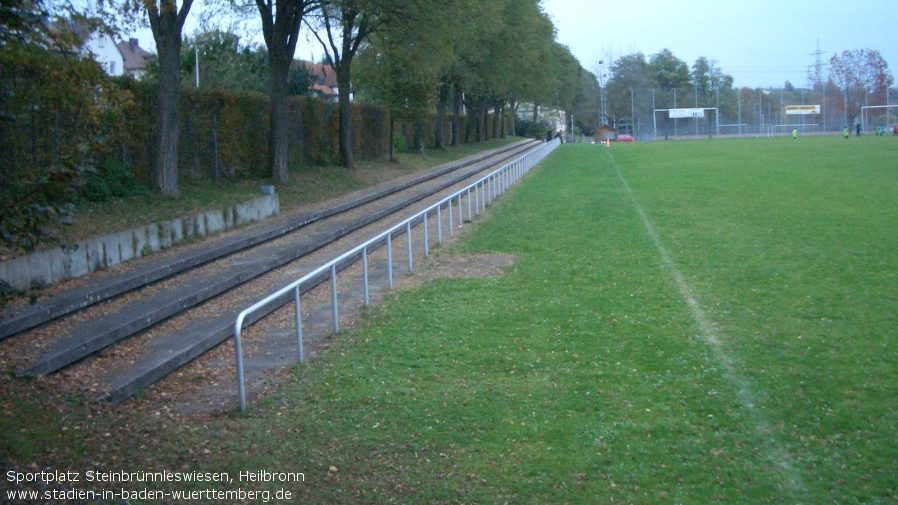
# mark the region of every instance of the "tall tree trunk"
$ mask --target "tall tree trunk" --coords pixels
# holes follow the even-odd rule
[[[501,121],[500,126],[501,124],[500,138],[505,138],[506,136],[506,123],[505,110],[505,106],[504,102],[502,106],[500,109]]]
[[[517,100],[513,100],[510,104],[510,110],[511,114],[510,115],[509,134],[513,136],[517,135],[516,130],[516,120],[517,110],[519,106],[519,102]]]
[[[539,109],[539,105],[538,103],[534,103],[533,107],[532,119],[532,123],[537,123],[539,119],[539,115],[538,113]]]
[[[159,0],[158,3],[148,1],[145,5],[159,56],[158,121],[157,125],[158,143],[156,166],[156,185],[166,196],[178,197],[178,104],[179,96],[181,33],[184,22],[192,4],[192,0],[183,0],[180,12],[174,0]]]
[[[487,138],[488,130],[488,107],[484,101],[479,101],[478,105],[478,109],[480,112],[479,119],[478,119],[480,127],[478,134],[478,142],[484,142]]]
[[[496,101],[493,108],[494,112],[493,121],[493,125],[492,138],[495,139],[499,138],[500,134],[501,108],[500,104]]]
[[[269,132],[269,163],[270,175],[277,181],[283,183],[288,182],[289,130],[287,100],[289,70],[293,60],[298,32],[302,18],[309,7],[311,0],[276,0],[273,5],[271,0],[256,0],[256,5],[261,17],[263,34],[269,54],[270,127]]]
[[[437,107],[437,115],[434,136],[434,147],[437,149],[445,149],[445,142],[444,138],[445,134],[445,123],[447,103],[449,98],[449,87],[445,84],[440,85]]]
[[[350,99],[350,87],[351,79],[349,61],[344,61],[340,66],[337,72],[339,107],[339,151],[341,164],[345,167],[351,169],[355,168],[352,147],[352,109]]]
[[[478,126],[478,116],[476,111],[474,108],[474,103],[470,96],[470,92],[464,96],[463,103],[465,107],[466,114],[465,135],[465,143],[470,144],[476,142],[476,130]]]
[[[165,196],[178,197],[178,158],[179,122],[178,111],[180,76],[180,53],[181,43],[180,32],[171,36],[157,37],[157,47],[160,71],[158,93],[158,145],[156,165],[156,186]],[[167,17],[164,12],[161,21],[165,22]]]
[[[395,125],[394,122],[392,115],[391,114],[389,121],[389,160],[394,163],[396,160],[394,156]]]
[[[462,98],[460,89],[456,86],[453,102],[453,114],[454,118],[452,127],[453,131],[452,145],[456,145],[460,144],[461,124],[461,110]]]
[[[286,183],[289,178],[288,162],[289,152],[289,130],[287,104],[288,80],[289,69],[292,59],[280,46],[280,44],[275,44],[275,50],[270,49],[269,66],[270,110],[269,157],[271,177],[280,183]]]

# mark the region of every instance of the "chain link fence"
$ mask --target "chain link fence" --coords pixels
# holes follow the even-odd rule
[[[865,106],[898,104],[894,91],[890,90],[884,104],[866,102],[866,97],[856,104],[847,104],[843,93],[835,86],[819,89],[748,89],[705,90],[695,87],[672,89],[650,88],[630,88],[626,100],[609,103],[606,113],[620,133],[631,133],[636,140],[690,139],[741,136],[765,136],[788,135],[795,129],[804,134],[840,134],[847,125],[853,135],[859,123],[861,132],[873,133],[879,125],[898,125],[898,108],[881,107],[867,110],[862,119],[860,109]],[[819,105],[819,114],[787,114],[787,107]],[[696,117],[678,117],[671,109],[678,109],[680,115],[692,113]]]

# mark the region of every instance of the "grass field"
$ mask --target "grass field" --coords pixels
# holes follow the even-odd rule
[[[630,145],[565,145],[495,206],[470,237],[438,253],[513,253],[518,260],[502,278],[439,280],[389,298],[359,330],[337,336],[326,358],[296,369],[294,382],[252,408],[250,414],[188,423],[106,409],[80,414],[78,401],[58,409],[33,399],[3,400],[0,422],[4,435],[0,461],[76,467],[224,471],[259,470],[304,472],[305,484],[252,484],[256,490],[286,487],[299,496],[295,503],[867,503],[896,503],[898,483],[898,140],[871,138],[849,140],[820,138],[638,143]],[[38,387],[7,379],[4,389]],[[78,436],[74,424],[97,436]]]

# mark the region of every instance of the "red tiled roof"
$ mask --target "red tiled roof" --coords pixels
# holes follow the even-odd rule
[[[336,72],[331,65],[325,64],[316,64],[311,62],[300,60],[295,60],[293,65],[301,65],[305,66],[309,73],[317,77],[315,85],[322,86],[326,86],[330,88],[337,88],[338,86],[336,75]],[[310,89],[315,89],[314,85]]]

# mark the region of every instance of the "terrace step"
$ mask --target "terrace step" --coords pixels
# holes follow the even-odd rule
[[[303,214],[284,222],[257,225],[203,250],[187,250],[172,257],[149,259],[120,275],[95,280],[82,287],[63,292],[49,299],[40,301],[16,313],[0,317],[0,341],[45,324],[53,320],[200,266],[277,238],[320,220],[348,211],[376,200],[481,161],[499,154],[523,149],[528,145],[533,145],[533,141],[522,141],[514,144],[466,158],[460,161],[443,165],[422,175],[385,188],[377,188],[364,192],[357,197],[338,205],[322,210]]]
[[[333,219],[316,223],[314,232],[308,237],[297,237],[279,245],[264,245],[254,249],[252,257],[235,261],[222,271],[201,274],[180,282],[175,286],[143,298],[108,316],[91,319],[77,325],[67,335],[59,337],[40,358],[17,373],[21,375],[45,375],[58,370],[175,315],[320,248],[362,227],[400,210],[481,170],[477,163],[465,163],[473,168],[454,175],[447,180],[436,182],[434,186],[404,197],[355,219]],[[492,164],[499,163],[523,151],[529,150],[534,144],[526,143]]]

